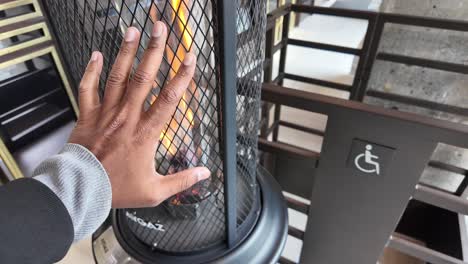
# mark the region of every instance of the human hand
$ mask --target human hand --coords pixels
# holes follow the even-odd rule
[[[160,133],[174,112],[194,73],[196,64],[196,58],[193,54],[187,53],[175,77],[161,91],[157,99],[147,111],[144,110],[144,102],[151,89],[162,60],[167,36],[167,27],[161,22],[156,22],[152,32],[150,41],[141,62],[130,80],[129,77],[134,59],[139,45],[140,33],[136,28],[131,27],[127,30],[118,55],[113,66],[106,85],[105,94],[101,103],[98,94],[99,78],[102,70],[103,58],[101,52],[94,52],[81,81],[79,91],[80,116],[68,142],[82,145],[92,152],[100,161],[108,173],[112,188],[112,208],[122,208],[155,206],[171,196],[190,187],[199,181],[206,179],[210,176],[210,172],[207,168],[201,167],[193,168],[170,175],[162,176],[155,171],[155,161],[154,156],[159,143]]]

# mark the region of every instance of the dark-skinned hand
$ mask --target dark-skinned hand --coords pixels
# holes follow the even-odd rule
[[[79,95],[80,113],[77,124],[68,142],[79,144],[90,150],[99,160],[107,171],[112,187],[112,207],[117,208],[144,207],[157,205],[169,197],[190,187],[196,183],[209,177],[211,172],[206,168],[202,167],[193,168],[170,175],[163,176],[156,172],[154,155],[159,142],[160,134],[174,112],[181,98],[188,86],[194,73],[196,64],[196,58],[192,53],[187,53],[176,75],[161,91],[157,99],[149,109],[145,111],[144,102],[151,89],[162,60],[167,36],[167,27],[161,22],[156,22],[153,28],[150,40],[141,62],[130,79],[130,74],[139,43],[140,33],[135,27],[128,28],[107,82],[104,96],[101,103],[98,94],[98,88],[103,62],[103,58],[100,52],[94,51],[80,84]]]

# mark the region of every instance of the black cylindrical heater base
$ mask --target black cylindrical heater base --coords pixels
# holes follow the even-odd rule
[[[117,263],[134,264],[142,264],[175,263],[179,264],[188,263],[192,264],[197,263],[220,263],[224,264],[239,263],[276,263],[280,256],[286,241],[288,225],[287,206],[280,187],[274,178],[264,169],[259,167],[257,174],[257,180],[260,187],[262,208],[256,224],[253,229],[243,241],[236,247],[230,250],[226,249],[213,254],[215,252],[203,252],[191,254],[177,255],[166,254],[162,252],[154,251],[147,247],[138,244],[138,240],[134,239],[127,239],[129,234],[123,229],[118,220],[119,210],[113,210],[111,217],[93,236],[93,252],[96,263],[101,264]]]

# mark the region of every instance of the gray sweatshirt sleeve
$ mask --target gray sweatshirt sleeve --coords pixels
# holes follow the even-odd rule
[[[36,169],[33,175],[34,178],[47,186],[56,194],[66,207],[72,220],[74,228],[74,241],[78,241],[92,234],[104,221],[108,215],[111,208],[112,195],[111,186],[108,176],[103,166],[93,154],[89,150],[82,146],[77,144],[67,144],[59,154],[49,158],[40,164]]]

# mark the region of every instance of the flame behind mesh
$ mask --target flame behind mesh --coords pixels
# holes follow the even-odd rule
[[[163,133],[155,155],[158,172],[162,174],[171,173],[194,166],[206,166],[212,171],[212,177],[187,191],[172,197],[156,208],[128,209],[129,220],[128,225],[138,239],[154,249],[173,252],[184,252],[202,250],[224,243],[226,229],[222,159],[221,106],[218,60],[220,56],[217,40],[218,32],[216,0],[170,0],[166,1],[134,0],[78,0],[72,1],[44,0],[48,10],[65,59],[76,87],[79,82],[92,51],[99,50],[104,54],[104,67],[100,82],[100,96],[104,93],[105,85],[125,31],[130,26],[136,26],[142,33],[139,49],[134,64],[134,70],[142,58],[154,21],[160,20],[166,23],[169,35],[162,64],[155,79],[153,88],[147,99],[146,107],[150,106],[166,83],[173,78],[186,52],[190,51],[197,55],[197,64],[195,76]],[[244,232],[247,219],[259,211],[258,188],[256,184],[257,136],[259,117],[260,91],[264,53],[264,41],[266,21],[266,5],[265,1],[237,0],[237,64],[238,90],[236,115],[237,125],[237,222],[239,233]],[[148,228],[147,222],[161,229]]]

